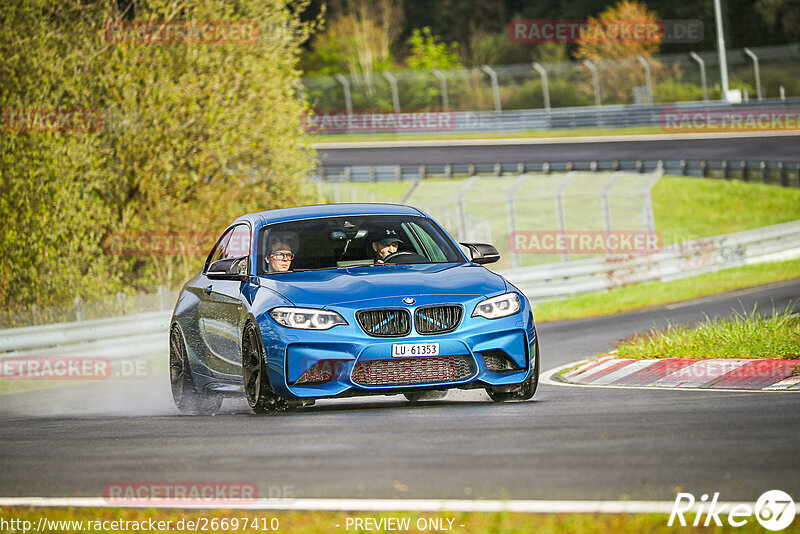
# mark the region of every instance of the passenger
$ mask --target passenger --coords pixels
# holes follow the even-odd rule
[[[375,264],[383,264],[386,257],[397,252],[400,246],[403,242],[399,237],[396,231],[388,229],[383,232],[378,234],[378,238],[372,242],[372,247],[376,254]]]

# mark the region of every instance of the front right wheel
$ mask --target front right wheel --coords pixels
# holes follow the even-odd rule
[[[530,376],[527,380],[510,390],[495,388],[486,388],[486,391],[490,398],[495,402],[524,401],[532,398],[538,386],[540,361],[538,339],[537,339],[534,346],[534,369]]]
[[[242,362],[244,389],[248,404],[257,415],[269,412],[285,411],[289,407],[289,403],[274,392],[271,388],[267,374],[265,354],[261,342],[260,332],[254,323],[248,321],[245,326],[242,345]]]

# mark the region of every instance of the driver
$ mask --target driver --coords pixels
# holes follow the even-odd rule
[[[378,234],[378,239],[373,240],[372,247],[376,254],[375,264],[383,264],[386,257],[397,252],[400,246],[403,242],[399,237],[396,231],[387,228],[383,233]]]
[[[287,242],[283,240],[277,240],[271,244],[268,260],[268,264],[269,272],[285,272],[290,270],[292,259],[293,261],[294,255],[291,245]]]

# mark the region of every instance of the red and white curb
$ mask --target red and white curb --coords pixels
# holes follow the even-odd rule
[[[679,388],[725,390],[800,391],[800,377],[794,373],[800,364],[800,360],[768,359],[709,359],[671,358],[642,360],[619,358],[612,352],[598,358],[580,363],[577,367],[573,364],[554,370],[548,377],[550,383],[566,383],[576,385],[630,387]],[[561,375],[557,374],[564,368],[571,370]]]

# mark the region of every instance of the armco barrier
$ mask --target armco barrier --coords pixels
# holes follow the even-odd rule
[[[608,289],[632,283],[659,280],[666,281],[748,264],[800,257],[800,220],[762,228],[690,241],[670,246],[654,254],[584,260],[505,270],[500,272],[533,300],[543,300]],[[98,320],[0,330],[0,358],[7,356],[104,356],[112,360],[140,357],[158,352],[166,355],[168,348],[168,324],[172,312],[156,312]]]
[[[800,220],[768,227],[689,241],[665,247],[657,253],[592,259],[505,270],[500,272],[532,299],[553,299],[595,291],[601,291],[633,283],[652,281],[668,281],[732,267],[762,262],[800,257]]]

